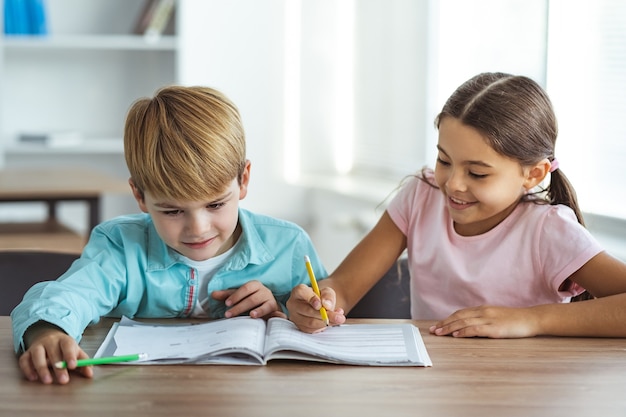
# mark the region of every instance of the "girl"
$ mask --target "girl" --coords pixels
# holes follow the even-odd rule
[[[526,337],[540,334],[594,336],[626,336],[626,265],[608,255],[585,228],[574,190],[561,170],[554,155],[557,125],[551,102],[541,87],[529,78],[500,73],[484,73],[474,77],[459,87],[447,101],[435,122],[439,132],[437,164],[434,170],[425,169],[404,184],[376,225],[327,279],[320,281],[321,300],[305,285],[295,287],[287,304],[290,318],[302,331],[313,332],[324,329],[318,309],[324,304],[332,324],[344,323],[345,315],[391,266],[402,252],[407,249],[411,274],[411,313],[413,319],[439,320],[429,330],[436,335],[503,337]],[[597,299],[574,303],[568,301],[586,290]],[[542,183],[549,174],[549,185],[542,189]]]

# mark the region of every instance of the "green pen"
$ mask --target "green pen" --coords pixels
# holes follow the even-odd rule
[[[140,354],[135,354],[95,358],[83,359],[77,360],[77,367],[78,367],[107,364],[140,360],[148,357],[147,353],[138,353]],[[54,368],[62,369],[67,367],[67,363],[64,361],[59,361],[54,364]]]

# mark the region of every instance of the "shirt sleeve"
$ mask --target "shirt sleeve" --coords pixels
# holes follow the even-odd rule
[[[416,177],[410,177],[402,184],[400,189],[388,205],[387,211],[392,220],[405,236],[406,234],[407,236],[410,225],[415,202],[418,192],[419,186],[423,181]]]
[[[121,276],[113,261],[114,256],[108,256],[102,248],[108,245],[103,244],[102,240],[107,238],[95,229],[80,258],[60,277],[54,281],[41,282],[36,284],[27,291],[23,300],[11,313],[15,351],[19,353],[24,350],[24,343],[23,338],[26,331],[30,326],[39,321],[45,321],[59,327],[75,340],[79,341],[85,328],[91,323],[99,321],[100,317],[110,311],[117,303],[125,279],[114,279]],[[98,262],[88,254],[106,258],[106,261]]]
[[[539,251],[538,255],[541,260],[541,267],[545,275],[549,280],[548,285],[565,296],[576,296],[585,290],[575,283],[566,283],[567,279],[596,255],[603,251],[602,247],[586,228],[577,222],[574,212],[568,207],[559,205],[551,206],[540,225],[539,241],[536,246]],[[563,286],[564,282],[568,285]]]

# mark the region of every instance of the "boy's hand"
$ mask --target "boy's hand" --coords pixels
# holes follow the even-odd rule
[[[429,329],[434,335],[450,335],[454,337],[477,337],[500,338],[515,338],[532,337],[540,334],[536,309],[531,308],[518,308],[487,306],[478,306],[457,311],[445,319],[438,322]]]
[[[313,333],[322,331],[327,327],[322,319],[319,311],[322,305],[322,302],[312,289],[304,284],[300,284],[292,289],[291,295],[287,303],[287,308],[289,312],[289,318],[302,332]],[[321,294],[324,306],[327,310],[329,321],[329,325],[336,325],[343,324],[346,320],[344,310],[335,306],[336,302],[335,292],[330,288],[321,288]]]
[[[19,367],[29,381],[40,381],[45,384],[50,384],[56,379],[59,384],[66,384],[70,380],[68,370],[75,369],[84,376],[90,378],[94,375],[92,367],[84,367],[76,368],[76,359],[85,359],[89,357],[78,345],[74,339],[55,326],[43,324],[36,324],[27,331],[28,348],[19,358]],[[62,369],[53,368],[53,373],[50,368],[58,361],[66,361],[68,368]]]
[[[211,297],[220,301],[224,301],[228,309],[225,314],[226,318],[234,317],[249,311],[250,317],[257,318],[286,317],[271,291],[259,281],[253,280],[236,289],[212,291]]]

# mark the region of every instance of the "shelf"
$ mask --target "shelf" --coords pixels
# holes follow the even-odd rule
[[[117,51],[122,50],[152,50],[175,51],[177,47],[177,41],[176,36],[162,36],[153,38],[137,35],[54,35],[50,36],[5,36],[2,41],[2,44],[6,50],[18,50],[33,49],[37,50],[46,49],[78,49],[101,50],[113,50]]]
[[[48,154],[123,154],[123,141],[120,139],[111,139],[103,138],[101,139],[85,139],[84,142],[78,145],[66,146],[50,146],[35,144],[18,144],[14,143],[6,146],[4,150],[6,155]]]

